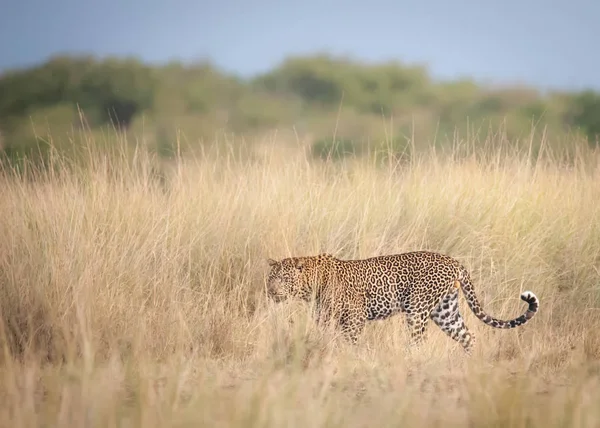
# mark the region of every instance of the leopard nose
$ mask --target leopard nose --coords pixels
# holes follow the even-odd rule
[[[267,283],[265,290],[267,295],[271,297],[276,294],[276,290],[273,283]]]
[[[277,302],[281,300],[282,297],[280,292],[279,291],[278,284],[274,283],[268,283],[266,289],[266,293],[269,298]]]

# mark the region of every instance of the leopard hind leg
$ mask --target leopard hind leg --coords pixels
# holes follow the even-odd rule
[[[458,288],[453,288],[450,292],[443,297],[431,313],[430,317],[439,328],[443,331],[451,338],[460,344],[468,355],[472,355],[475,339],[474,335],[467,328],[459,311],[458,300]]]

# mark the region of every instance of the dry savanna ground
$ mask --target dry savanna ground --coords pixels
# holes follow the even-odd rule
[[[130,157],[124,151],[89,152],[82,167],[57,156],[51,169],[20,176],[5,168],[0,177],[0,422],[2,426],[176,427],[193,426],[338,427],[439,426],[600,427],[600,155],[582,145],[569,160],[540,151],[537,158],[499,148],[485,152],[456,150],[444,156],[429,150],[399,163],[367,157],[334,162],[311,159],[301,141],[288,144],[273,138],[253,143],[220,143],[202,153],[162,164],[139,147]],[[314,327],[304,303],[286,302],[276,305],[265,298],[266,259],[329,252],[341,258],[358,258],[422,249],[439,251],[456,257],[471,271],[479,298],[489,314],[508,320],[526,309],[518,294],[532,289],[541,300],[540,312],[526,325],[515,330],[494,330],[475,319],[461,296],[461,310],[477,339],[476,353],[469,360],[458,346],[430,322],[425,342],[418,348],[409,347],[402,316],[369,324],[356,347]]]

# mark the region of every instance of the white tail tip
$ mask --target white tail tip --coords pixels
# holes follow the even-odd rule
[[[524,291],[521,295],[521,299],[526,301],[530,301],[535,300],[533,301],[538,301],[538,299],[536,295],[531,291]]]

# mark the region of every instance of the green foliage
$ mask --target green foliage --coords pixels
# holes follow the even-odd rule
[[[404,163],[410,161],[412,154],[412,149],[409,140],[403,137],[395,137],[397,138],[382,140],[376,143],[374,147],[374,155],[377,160],[383,162],[399,162]]]
[[[567,120],[573,125],[581,129],[589,137],[591,144],[598,145],[598,138],[600,135],[600,94],[587,90],[572,97],[572,106],[570,110],[567,114]]]
[[[241,82],[234,78],[221,73],[211,65],[207,63],[202,63],[185,66],[180,63],[171,63],[163,67],[156,69],[157,83],[156,91],[161,97],[156,97],[153,107],[154,111],[168,115],[173,113],[171,109],[174,105],[178,105],[177,109],[179,113],[205,114],[218,109],[226,109],[235,104],[244,92],[244,88]]]
[[[259,91],[255,91],[246,93],[240,97],[230,115],[228,124],[233,131],[240,132],[245,132],[264,129],[276,128],[282,125],[292,125],[295,117],[299,117],[300,109],[295,99],[289,97],[281,96],[277,97],[267,92]]]
[[[77,113],[71,105],[63,103],[55,106],[40,108],[34,111],[29,118],[19,118],[14,120],[13,125],[14,131],[6,136],[4,140],[4,160],[14,164],[23,164],[26,158],[37,163],[42,161],[48,157],[53,146],[63,152],[69,151],[72,145],[72,138],[62,138],[56,141],[53,139],[53,135],[72,135],[73,128],[70,124],[75,120]]]
[[[85,110],[90,110],[98,122],[92,125],[100,125],[112,122],[122,127],[127,127],[135,115],[151,106],[154,90],[153,70],[149,67],[131,59],[120,60],[110,59],[100,62],[90,58],[78,58],[56,57],[45,64],[25,71],[12,72],[0,78],[0,118],[26,116],[34,110],[63,103],[78,105]]]
[[[343,93],[343,76],[336,76],[335,71],[331,66],[331,61],[326,57],[319,57],[313,58],[293,58],[287,61],[279,68],[270,73],[256,79],[257,86],[262,87],[268,91],[279,93],[294,93],[309,103],[319,103],[327,105],[332,105],[340,101]]]
[[[311,147],[311,152],[313,156],[324,160],[330,160],[337,161],[349,156],[356,156],[361,154],[361,146],[356,142],[352,140],[343,138],[332,138],[328,139],[324,138],[315,141]]]
[[[123,61],[110,59],[93,67],[81,77],[77,94],[80,98],[76,100],[84,109],[91,107],[99,110],[102,123],[114,123],[120,127],[127,128],[136,114],[152,106],[154,91],[154,81],[153,70],[132,60]]]
[[[334,107],[341,103],[351,106],[364,113],[381,114],[390,114],[394,109],[417,105],[427,105],[432,101],[429,78],[424,69],[417,67],[407,67],[394,63],[372,66],[365,65],[343,58],[333,58],[322,55],[312,57],[292,58],[286,61],[278,68],[255,79],[255,85],[266,90],[280,94],[294,94],[309,104],[318,104],[328,107]]]
[[[365,153],[375,146],[357,141],[392,141],[395,148],[387,153],[407,153],[405,136],[417,131],[416,148],[434,142],[442,144],[464,138],[484,143],[486,136],[471,138],[501,127],[508,140],[518,140],[527,145],[532,124],[549,131],[545,135],[557,144],[575,127],[595,142],[600,129],[600,95],[591,91],[574,94],[541,94],[527,87],[484,88],[471,81],[433,82],[424,67],[391,62],[375,65],[364,64],[348,58],[317,55],[288,59],[275,69],[248,81],[227,75],[208,63],[184,64],[175,62],[160,66],[150,66],[130,58],[57,57],[35,67],[7,72],[0,76],[0,146],[15,153],[25,152],[52,134],[57,140],[67,135],[67,142],[72,140],[71,131],[81,127],[82,122],[95,132],[110,127],[140,135],[163,156],[171,156],[175,142],[185,142],[189,147],[211,139],[221,131],[257,134],[284,127],[300,135],[317,135],[312,151],[319,157],[343,158],[347,153]],[[336,141],[320,138],[334,131],[345,138]],[[383,135],[405,135],[397,140]]]

